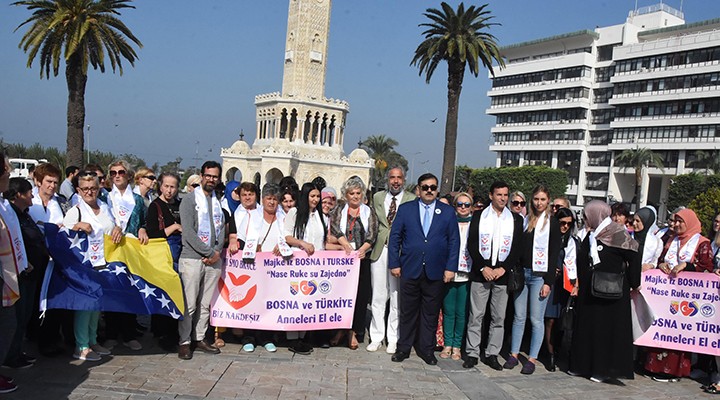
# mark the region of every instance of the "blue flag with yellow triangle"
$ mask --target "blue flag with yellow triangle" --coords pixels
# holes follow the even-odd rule
[[[52,309],[87,310],[123,312],[135,314],[155,314],[166,315],[176,319],[182,319],[185,308],[182,286],[179,276],[173,268],[173,262],[169,246],[164,239],[151,239],[147,245],[141,245],[138,239],[124,236],[119,244],[113,244],[109,236],[105,236],[104,251],[107,264],[104,268],[98,269],[93,267],[88,256],[88,244],[87,234],[62,228],[52,224],[45,224],[45,231],[47,244],[52,260],[48,266],[41,292],[41,310]]]

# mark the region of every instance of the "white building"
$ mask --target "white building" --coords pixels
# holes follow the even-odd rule
[[[337,188],[351,176],[358,176],[369,186],[369,174],[374,162],[363,149],[356,149],[347,157],[343,151],[345,122],[349,108],[348,102],[324,97],[326,76],[331,0],[290,0],[283,75],[282,91],[255,96],[256,114],[256,135],[252,147],[241,138],[230,147],[221,150],[226,181],[234,178],[239,171],[245,181],[251,181],[257,184],[278,183],[283,176],[293,176],[299,184],[321,177],[331,186]]]
[[[650,148],[664,158],[664,170],[649,167],[643,171],[644,183],[641,189],[641,204],[651,203],[657,206],[663,216],[671,177],[693,171],[689,166],[699,150],[717,150],[720,139],[720,18],[686,25],[682,12],[663,4],[632,10],[624,24],[571,33],[503,47],[507,68],[497,71],[490,91],[491,105],[487,113],[498,118],[492,130],[495,142],[489,148],[497,153],[496,166],[545,165],[568,170],[570,179],[566,194],[573,205],[581,205],[592,199],[631,202],[634,196],[634,170],[614,166],[614,157],[625,149]]]

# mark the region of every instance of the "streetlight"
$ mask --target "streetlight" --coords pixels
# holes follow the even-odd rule
[[[411,167],[409,175],[410,175],[410,182],[413,182],[413,174],[415,173],[414,164],[414,163],[416,156],[422,154],[422,152],[420,151],[413,154],[411,162]]]
[[[89,124],[86,125],[87,131],[87,138],[86,142],[87,154],[87,163],[85,164],[89,164],[90,162],[90,135],[91,125]]]

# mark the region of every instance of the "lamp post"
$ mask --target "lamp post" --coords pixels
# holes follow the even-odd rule
[[[422,152],[420,151],[413,154],[411,162],[411,167],[409,175],[410,181],[411,182],[413,182],[413,174],[415,173],[414,164],[414,163],[416,156],[422,154]]]
[[[89,124],[86,125],[87,131],[86,147],[87,149],[87,160],[86,164],[89,164],[90,162],[90,135],[91,125]]]

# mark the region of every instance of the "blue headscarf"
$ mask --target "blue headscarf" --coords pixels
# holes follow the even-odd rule
[[[232,192],[241,184],[235,180],[227,182],[224,195],[225,199],[226,199],[232,215],[235,211],[241,203],[233,199]]]

